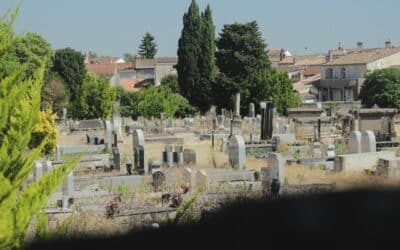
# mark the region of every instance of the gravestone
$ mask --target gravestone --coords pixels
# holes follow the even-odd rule
[[[168,117],[167,122],[167,128],[169,128],[173,127],[173,121],[171,117]]]
[[[260,106],[261,106],[261,140],[269,140],[272,138],[273,128],[273,114],[274,104],[271,102],[262,102]]]
[[[255,117],[255,107],[254,103],[250,103],[249,106],[249,118],[254,119]]]
[[[363,153],[370,152],[376,152],[376,140],[375,135],[372,131],[368,130],[362,133],[361,144],[361,150]]]
[[[362,151],[361,145],[361,141],[362,135],[360,131],[353,131],[350,133],[348,147],[348,151],[350,154],[355,153],[361,153]]]
[[[183,156],[183,146],[181,145],[176,145],[175,147],[175,151],[177,156],[177,160],[176,161],[177,165],[182,166],[184,161]]]
[[[191,168],[185,167],[184,170],[183,175],[183,179],[184,183],[189,183],[190,187],[195,187],[196,183],[195,184],[196,176],[196,170],[195,170]]]
[[[229,148],[229,160],[231,167],[238,170],[242,170],[245,168],[246,156],[246,148],[245,143],[242,136],[237,135],[233,135],[230,139],[228,144]]]
[[[120,170],[120,163],[121,165],[120,154],[119,149],[118,147],[114,147],[113,146],[112,151],[114,162],[114,167],[115,169]]]
[[[152,184],[154,192],[161,192],[165,186],[166,182],[166,178],[164,173],[160,171],[155,171],[152,175]]]
[[[62,186],[62,193],[63,197],[62,202],[63,209],[65,209],[69,208],[69,207],[72,202],[73,197],[74,199],[74,181],[73,172],[71,171],[68,175]]]
[[[67,108],[63,108],[63,111],[62,118],[64,122],[67,120]]]
[[[111,149],[112,145],[112,124],[110,120],[106,120],[105,122],[104,120],[104,130],[105,134],[104,135],[106,147],[106,149]]]
[[[172,167],[173,165],[173,146],[171,145],[167,145],[165,146],[166,158],[166,163],[167,167]]]
[[[222,138],[221,139],[220,151],[222,152],[226,152],[228,144],[228,139],[224,137]]]
[[[38,181],[43,174],[43,166],[41,162],[37,161],[35,161],[34,164],[34,177],[35,181]]]
[[[120,141],[122,140],[122,120],[120,112],[120,102],[119,100],[115,102],[113,106],[112,120],[113,130],[116,132],[117,136],[117,140]]]
[[[284,183],[284,160],[283,160],[281,155],[277,153],[271,153],[268,155],[267,162],[269,169],[269,176],[268,180],[271,184],[273,179],[277,179],[280,181],[281,185]]]
[[[335,145],[333,144],[329,144],[327,147],[327,160],[334,160],[336,156],[335,147]]]
[[[196,153],[194,149],[184,149],[183,156],[185,166],[186,165],[195,165],[196,163]]]
[[[210,117],[212,120],[217,117],[217,115],[216,106],[211,106],[210,111]]]
[[[138,129],[137,129],[133,131],[132,140],[134,159],[134,169],[140,174],[144,174],[145,169],[144,168],[144,154],[145,156],[144,149],[144,144],[145,140],[144,135],[142,130]]]

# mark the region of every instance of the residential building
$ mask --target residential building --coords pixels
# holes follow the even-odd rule
[[[161,80],[166,76],[173,74],[177,74],[176,66],[178,62],[178,57],[158,57],[157,59],[156,57],[155,68],[155,81],[154,79],[155,86],[159,86],[161,84]]]
[[[387,41],[385,48],[369,49],[360,49],[340,56],[322,65],[320,73],[321,75],[321,79],[319,87],[319,101],[352,101],[357,100],[361,88],[365,80],[366,74],[375,70],[391,67],[395,65],[400,65],[400,47],[392,47]]]

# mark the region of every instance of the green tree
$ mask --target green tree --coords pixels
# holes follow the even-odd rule
[[[217,46],[218,50],[216,54],[217,65],[220,72],[213,93],[217,95],[214,98],[214,103],[221,107],[231,108],[233,98],[236,93],[245,91],[244,81],[254,72],[260,70],[269,68],[270,63],[266,53],[267,46],[261,35],[257,23],[255,21],[243,24],[239,23],[224,25],[223,29],[217,42]],[[224,92],[223,96],[219,95]]]
[[[132,61],[134,57],[131,53],[124,53],[123,57],[125,62],[128,62],[126,63],[131,62],[132,62]]]
[[[116,94],[115,89],[110,86],[108,80],[104,77],[98,76],[94,74],[88,73],[82,85],[79,89],[79,95],[75,102],[73,102],[73,106],[72,108],[74,117],[81,119],[91,119],[100,118],[105,119],[111,117],[112,113],[113,104],[115,100]]]
[[[151,87],[144,89],[139,92],[139,100],[137,104],[137,113],[147,118],[155,117],[159,117],[162,113],[166,113],[169,117],[178,116],[184,116],[194,114],[195,110],[189,103],[187,99],[178,94],[173,93],[168,87]]]
[[[161,80],[161,86],[165,86],[169,88],[170,88],[173,93],[180,93],[180,90],[178,80],[178,76],[175,74],[171,74],[166,76]]]
[[[388,68],[384,69],[376,70],[366,76],[366,79],[362,87],[360,92],[360,96],[362,103],[371,108],[376,103],[379,107],[386,108],[400,108],[400,70],[396,69]]]
[[[54,56],[53,65],[53,71],[58,73],[64,80],[65,84],[69,91],[71,101],[72,100],[77,100],[79,95],[79,90],[85,78],[86,74],[86,70],[84,62],[84,55],[81,53],[71,48],[65,48],[56,51]]]
[[[237,90],[240,90],[240,85],[251,73],[261,69],[268,68],[270,64],[269,60],[266,54],[266,50],[267,46],[261,35],[256,21],[245,23],[246,24],[236,23],[228,25],[224,25],[222,32],[217,42],[218,51],[216,56],[217,60],[217,65],[220,71],[233,81],[237,86]]]
[[[190,101],[191,105],[198,106],[203,102],[201,91],[199,93],[201,76],[199,65],[201,50],[201,43],[200,45],[201,35],[202,21],[197,4],[196,4],[195,0],[192,1],[187,13],[184,14],[183,19],[183,27],[178,45],[178,62],[177,66],[178,78],[181,94]]]
[[[155,41],[154,37],[148,32],[147,31],[141,41],[141,45],[139,47],[139,55],[143,58],[150,59],[154,58],[157,53],[157,44]]]
[[[120,101],[120,104],[121,116],[126,117],[130,117],[133,119],[137,119],[139,115],[137,108],[137,105],[139,101],[139,93],[137,92],[128,92],[121,88],[122,87],[117,87],[119,88],[116,88],[117,97]]]
[[[216,63],[215,54],[216,50],[215,41],[215,27],[212,18],[212,14],[211,9],[208,4],[205,10],[201,15],[201,19],[200,42],[200,53],[198,57],[198,63],[200,71],[200,79],[198,83],[194,87],[192,91],[194,92],[197,98],[192,101],[193,105],[198,106],[202,112],[208,110],[212,101],[212,91],[216,76]]]
[[[301,101],[297,93],[293,89],[291,80],[286,73],[277,72],[275,69],[261,69],[251,74],[245,81],[241,93],[241,110],[247,113],[248,109],[250,103],[254,103],[257,109],[259,108],[259,102],[267,100],[272,100],[277,110],[281,114],[286,114],[288,108],[296,107],[300,105]]]
[[[47,140],[43,147],[42,152],[47,155],[52,154],[57,144],[58,132],[57,127],[55,121],[56,114],[50,109],[45,110],[40,112],[39,121],[33,129],[31,137],[31,140],[29,144],[29,148],[38,148],[47,136]]]
[[[53,170],[49,173],[43,175],[40,180],[27,185],[21,188],[22,184],[31,172],[33,162],[38,158],[47,140],[46,136],[38,147],[27,151],[31,136],[31,132],[39,121],[40,93],[45,64],[42,60],[38,69],[28,78],[25,66],[15,69],[8,77],[0,78],[0,108],[1,112],[0,121],[0,224],[0,249],[14,249],[22,247],[26,230],[33,216],[46,204],[48,196],[53,193],[62,182],[67,173],[72,169],[74,161]],[[12,25],[16,14],[12,13],[0,21],[0,59],[11,50],[17,41],[13,36]]]
[[[23,64],[25,65],[26,74],[23,75],[30,78],[34,72],[38,70],[41,65],[44,61],[46,69],[51,67],[51,58],[53,54],[53,51],[50,43],[38,34],[29,32],[23,36],[16,36],[13,47],[0,59],[0,64],[2,69],[0,72],[0,77],[4,77],[7,76],[18,68]]]
[[[50,108],[58,114],[62,114],[62,109],[68,107],[69,101],[68,91],[65,86],[63,79],[56,73],[50,71],[46,73],[43,81],[43,85],[41,94],[42,102],[42,108]]]

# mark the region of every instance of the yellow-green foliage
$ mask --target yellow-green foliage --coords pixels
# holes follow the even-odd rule
[[[55,120],[56,114],[50,109],[46,109],[45,111],[41,111],[39,115],[39,122],[34,128],[32,132],[31,139],[29,146],[30,148],[34,148],[39,146],[44,139],[47,138],[47,141],[44,146],[42,154],[43,152],[47,155],[53,152],[55,147],[57,143],[58,132],[56,127]]]
[[[75,159],[43,176],[40,180],[21,189],[22,184],[30,172],[34,161],[38,158],[47,138],[36,148],[27,150],[31,137],[31,132],[39,121],[40,94],[44,70],[44,63],[28,80],[22,80],[25,73],[23,65],[7,77],[0,80],[0,203],[0,249],[13,249],[22,247],[25,232],[33,216],[46,204],[48,196],[61,184],[67,174],[79,159]],[[15,12],[0,21],[0,60],[15,42],[12,30],[12,26]]]

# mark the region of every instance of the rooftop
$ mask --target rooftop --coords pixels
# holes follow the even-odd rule
[[[400,48],[398,47],[395,47],[391,48],[385,48],[369,49],[361,50],[351,53],[342,56],[332,61],[325,64],[323,65],[340,65],[361,64],[366,64],[394,54],[400,52]]]

